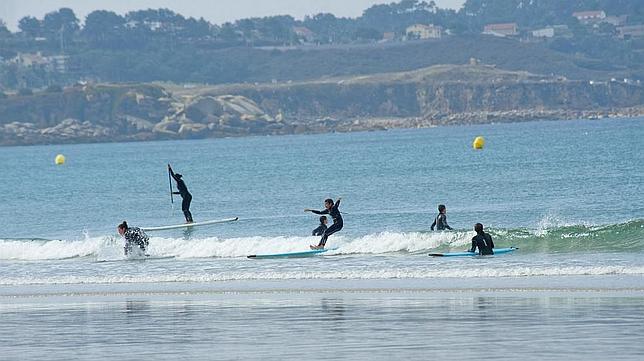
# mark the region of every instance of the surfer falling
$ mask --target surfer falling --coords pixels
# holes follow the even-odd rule
[[[133,253],[136,247],[140,248],[140,253],[144,253],[146,249],[149,244],[149,238],[140,228],[136,227],[129,227],[126,221],[123,221],[117,228],[119,234],[124,237],[126,242],[124,247],[124,251],[126,256]]]
[[[179,194],[182,198],[182,210],[184,214],[187,223],[193,223],[192,215],[189,209],[191,204],[192,196],[188,190],[186,185],[182,178],[182,175],[178,173],[174,173],[169,163],[168,165],[168,170],[173,179],[176,181],[178,192],[172,192],[172,194]]]
[[[303,211],[307,212],[311,212],[320,215],[329,214],[333,220],[333,224],[325,230],[319,243],[317,246],[310,245],[310,249],[323,249],[329,236],[339,231],[343,228],[343,220],[340,212],[338,208],[340,204],[341,198],[338,198],[335,202],[331,199],[326,199],[324,203],[325,210],[321,211],[313,210],[308,208]]]

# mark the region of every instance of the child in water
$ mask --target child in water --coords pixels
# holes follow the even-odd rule
[[[440,231],[445,229],[452,230],[452,228],[447,224],[446,215],[446,209],[445,205],[441,204],[438,207],[438,209],[439,213],[432,224],[430,228],[433,232],[435,228]]]
[[[322,236],[325,230],[326,232],[327,228],[327,223],[328,221],[326,216],[322,216],[318,219],[320,220],[320,225],[312,231],[312,235],[315,236]]]
[[[323,232],[322,237],[318,245],[316,246],[311,245],[310,248],[315,250],[316,249],[324,249],[327,240],[329,236],[339,231],[343,228],[343,221],[342,217],[338,208],[340,204],[341,198],[338,198],[335,202],[331,199],[326,199],[324,204],[325,208],[323,211],[312,210],[307,208],[303,211],[307,212],[311,212],[320,215],[329,214],[333,220],[333,224]]]

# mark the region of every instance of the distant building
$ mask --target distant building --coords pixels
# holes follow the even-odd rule
[[[394,32],[384,32],[383,34],[382,41],[391,41],[395,40],[396,36]]]
[[[575,12],[571,15],[574,17],[581,23],[587,25],[597,23],[601,21],[606,18],[605,12],[601,10],[596,11],[587,11]]]
[[[306,42],[314,42],[315,40],[315,33],[306,27],[301,26],[297,26],[292,28],[293,32],[295,33],[298,38],[302,39]]]
[[[35,53],[19,53],[12,59],[9,62],[13,63],[21,67],[30,68],[41,68],[50,71],[54,71],[62,73],[66,72],[67,68],[67,61],[69,57],[64,55],[43,56],[41,52]]]
[[[35,53],[18,53],[10,62],[22,67],[33,68],[37,67],[46,66],[49,62],[46,57],[44,57],[40,52]]]
[[[49,62],[48,67],[53,70],[60,73],[65,73],[67,70],[67,62],[69,58],[68,56],[62,55],[56,55],[54,56],[47,57],[47,58]]]
[[[641,25],[635,25],[618,27],[617,30],[618,36],[623,39],[625,38],[640,37],[644,37],[644,25],[640,24]]]
[[[407,39],[418,39],[422,40],[427,39],[441,39],[443,31],[442,27],[438,26],[432,25],[415,24],[406,28],[406,33]]]
[[[627,15],[623,15],[619,16],[607,16],[599,22],[603,23],[607,23],[617,27],[618,26],[622,26],[626,24],[627,19]]]
[[[498,24],[489,24],[484,27],[483,34],[491,35],[500,37],[513,36],[518,36],[518,27],[517,23],[500,23]]]
[[[567,25],[555,25],[553,26],[548,26],[544,28],[532,31],[532,36],[536,38],[543,38],[566,37],[572,37],[572,33]]]

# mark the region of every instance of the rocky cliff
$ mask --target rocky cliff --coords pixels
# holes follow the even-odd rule
[[[615,81],[601,82],[573,81],[521,72],[503,71],[490,66],[473,65],[463,66],[444,65],[407,72],[327,79],[311,82],[275,84],[247,84],[188,88],[154,85],[87,85],[68,88],[63,91],[22,96],[16,95],[0,100],[0,143],[5,145],[80,142],[126,141],[160,139],[175,139],[378,129],[397,127],[417,127],[437,125],[607,116],[614,115],[636,116],[644,114],[644,97],[641,85]]]

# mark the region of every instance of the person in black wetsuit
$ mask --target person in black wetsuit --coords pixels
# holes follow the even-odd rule
[[[173,194],[179,194],[182,198],[182,210],[184,214],[187,223],[193,223],[192,215],[189,209],[191,204],[192,196],[188,190],[186,185],[182,178],[182,174],[174,173],[169,163],[168,165],[168,170],[172,177],[176,181],[177,185],[178,192],[173,192]]]
[[[452,230],[452,228],[447,224],[446,215],[446,209],[445,205],[440,204],[438,208],[439,213],[432,224],[430,228],[433,231],[436,227],[436,230],[446,230],[444,229]]]
[[[320,220],[320,224],[317,228],[312,231],[312,235],[315,236],[322,236],[327,229],[327,223],[328,221],[326,216],[321,216],[319,220]]]
[[[126,242],[124,248],[125,255],[127,256],[135,251],[134,247],[138,247],[141,252],[139,253],[144,254],[149,243],[149,238],[140,228],[136,227],[129,227],[126,221],[123,221],[117,228],[119,234],[124,237]]]
[[[483,231],[483,225],[480,223],[475,223],[474,230],[476,231],[477,235],[472,238],[472,245],[469,251],[473,253],[478,247],[479,255],[494,255],[493,247],[494,249],[494,244],[491,236]]]
[[[338,208],[340,204],[341,198],[338,198],[335,202],[331,199],[326,199],[324,204],[325,210],[321,211],[306,209],[303,211],[308,212],[312,212],[319,215],[329,214],[333,218],[333,223],[330,227],[325,230],[319,243],[317,246],[309,246],[313,249],[323,249],[329,236],[339,231],[343,228],[343,221],[342,217]]]

